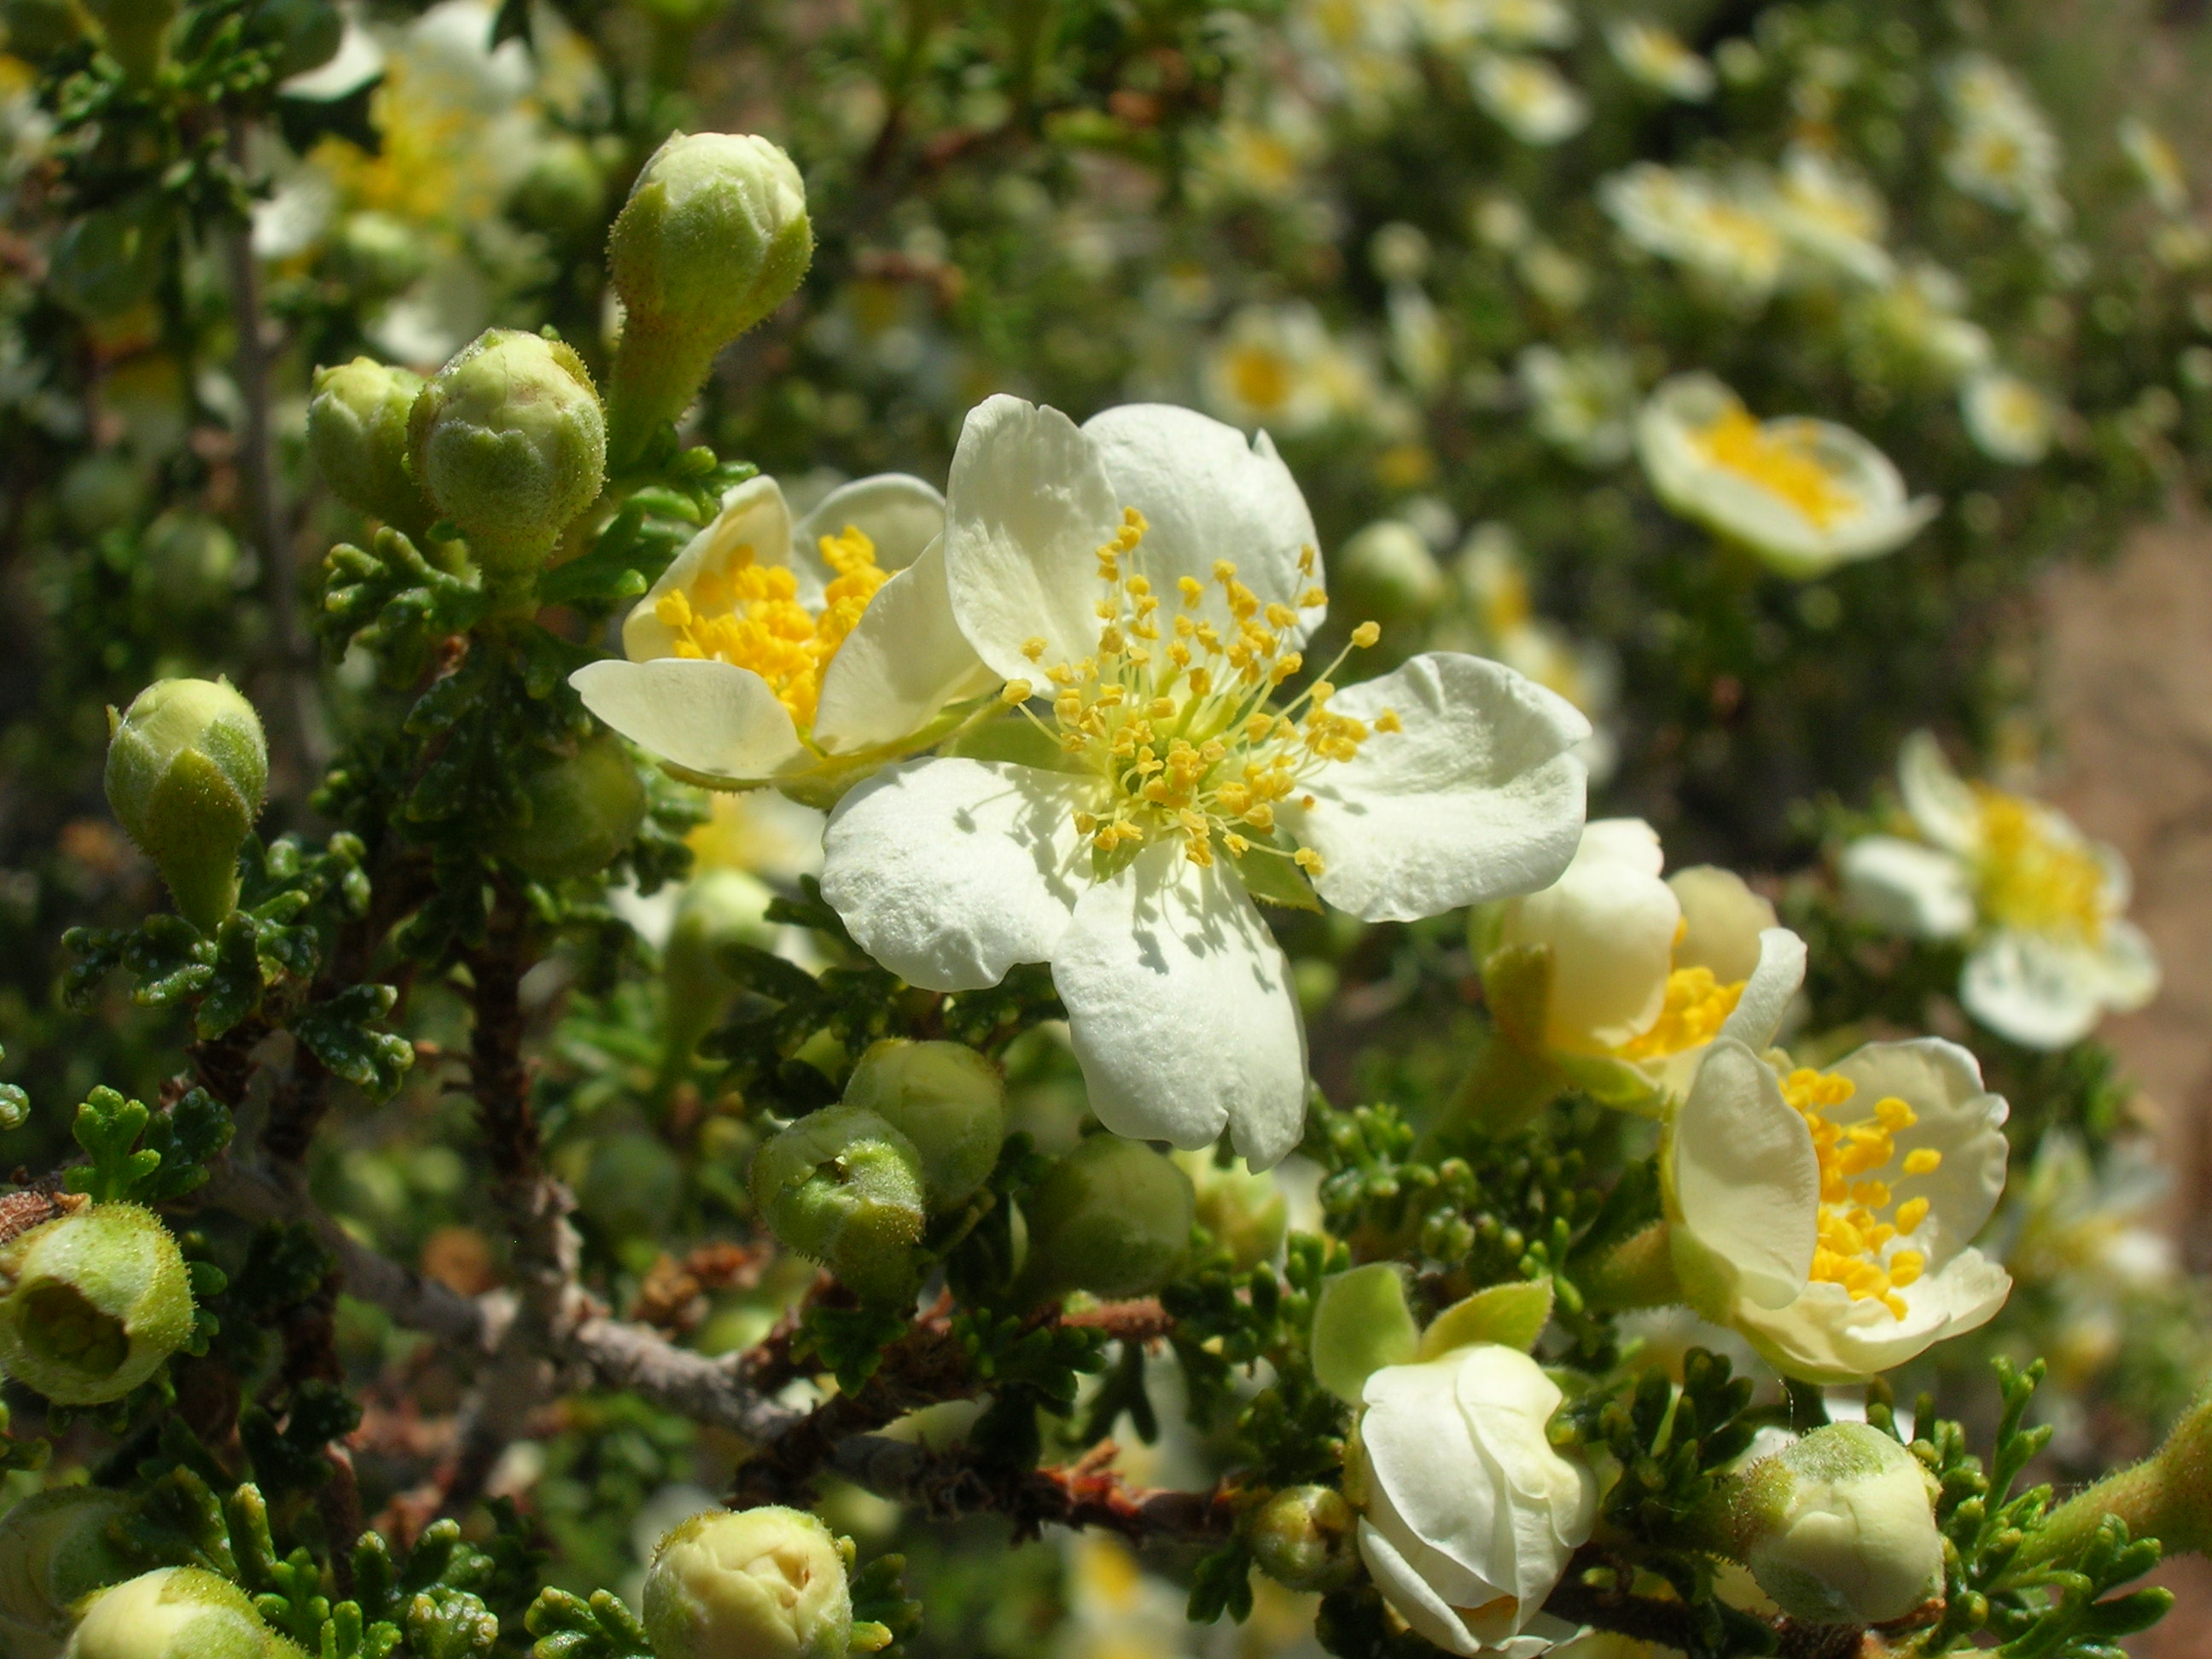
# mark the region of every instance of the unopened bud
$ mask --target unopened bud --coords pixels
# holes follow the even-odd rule
[[[229,1580],[198,1567],[161,1567],[115,1586],[94,1599],[67,1645],[67,1659],[300,1659],[301,1649],[264,1625],[248,1595]]]
[[[1942,1541],[1933,1514],[1934,1482],[1919,1461],[1890,1436],[1864,1423],[1840,1423],[1822,1426],[1747,1469],[1729,1498],[1729,1522],[1739,1553],[1763,1590],[1791,1617],[1809,1623],[1866,1625],[1901,1619],[1939,1591],[1942,1582]]]
[[[795,290],[811,258],[812,237],[802,179],[787,154],[759,136],[678,132],[666,140],[641,170],[609,237],[608,271],[627,313],[612,378],[613,463],[618,469],[634,462],[654,428],[683,414],[721,347],[758,323]]]
[[[240,574],[240,554],[236,540],[221,523],[206,514],[172,507],[160,514],[147,528],[141,544],[143,573],[150,597],[166,617],[192,617],[217,607],[232,595]]]
[[[111,1540],[109,1527],[133,1512],[130,1500],[112,1488],[72,1485],[33,1494],[0,1515],[0,1648],[16,1659],[50,1659],[60,1650],[92,1592],[133,1576],[133,1570]]]
[[[428,252],[417,227],[394,215],[374,210],[364,210],[348,214],[339,223],[328,253],[334,274],[354,291],[356,299],[371,301],[398,294],[421,276],[428,266]],[[401,450],[404,455],[406,410],[400,413]],[[419,391],[421,378],[410,374],[409,380]]]
[[[1003,1078],[995,1064],[961,1043],[885,1039],[872,1046],[857,1063],[845,1087],[845,1103],[875,1112],[909,1139],[920,1154],[928,1202],[933,1209],[945,1210],[967,1199],[992,1174],[1005,1138],[1005,1090]]]
[[[1255,1558],[1263,1571],[1285,1586],[1299,1591],[1326,1591],[1348,1582],[1357,1565],[1357,1515],[1340,1492],[1321,1486],[1302,1486],[1280,1490],[1263,1505],[1254,1521],[1249,1540]]]
[[[213,932],[237,906],[237,853],[262,806],[267,782],[267,750],[261,724],[252,705],[225,681],[174,679],[157,682],[140,693],[124,715],[110,711],[111,738],[105,774],[106,793],[115,815],[135,843],[154,860],[183,915],[204,932]]]
[[[346,503],[412,536],[419,536],[433,517],[428,501],[407,466],[410,414],[424,386],[423,379],[408,370],[359,356],[348,363],[316,370],[307,413],[309,449],[325,484]]]
[[[1222,1166],[1209,1151],[1176,1152],[1174,1160],[1191,1180],[1195,1194],[1195,1219],[1231,1257],[1237,1271],[1246,1271],[1276,1258],[1282,1249],[1287,1229],[1288,1203],[1273,1171],[1253,1172],[1239,1165]]]
[[[82,318],[95,323],[132,310],[149,299],[160,277],[173,234],[173,218],[165,200],[149,191],[109,207],[94,210],[70,223],[54,240],[48,264],[48,286],[57,300]]]
[[[750,1182],[754,1202],[781,1243],[827,1266],[851,1289],[870,1299],[893,1300],[912,1292],[916,1279],[915,1253],[926,1220],[921,1160],[911,1141],[876,1113],[837,1104],[801,1119],[764,1144],[755,1157]]]
[[[740,982],[720,967],[717,954],[725,945],[741,944],[768,950],[774,944],[775,928],[764,917],[774,894],[757,878],[737,869],[720,868],[703,871],[690,881],[679,901],[663,956],[665,1032],[670,1066],[679,1067],[688,1061],[700,1038],[714,1025]]]
[[[1423,537],[1411,526],[1393,519],[1370,523],[1346,542],[1331,565],[1332,586],[1347,617],[1387,623],[1426,616],[1440,601],[1446,592],[1446,580]]]
[[[1023,1280],[1032,1301],[1079,1290],[1109,1297],[1143,1295],[1166,1283],[1186,1257],[1195,1210],[1191,1181],[1172,1162],[1139,1142],[1103,1133],[1085,1139],[1053,1167],[1022,1202],[1029,1232],[1029,1254]]]
[[[647,791],[621,740],[605,736],[583,744],[574,755],[555,761],[535,772],[522,784],[523,811],[493,839],[495,850],[535,879],[547,882],[596,874],[632,844],[649,807]]]
[[[409,453],[413,473],[438,510],[461,528],[489,586],[524,593],[568,525],[598,497],[603,481],[606,434],[605,416],[583,361],[567,344],[520,331],[492,328],[455,356],[422,390],[410,413]]]
[[[682,1160],[659,1135],[633,1130],[600,1135],[592,1146],[576,1192],[580,1211],[616,1240],[660,1237],[678,1212],[684,1193],[684,1172]]]
[[[136,1205],[106,1202],[44,1224],[0,1247],[0,1370],[63,1405],[99,1404],[118,1398],[145,1381],[191,1334],[194,1313],[186,1268],[173,1236],[153,1213]]]
[[[682,1522],[661,1540],[646,1572],[642,1595],[642,1620],[655,1659],[844,1659],[854,1629],[845,1551],[825,1525],[810,1513],[776,1505],[739,1511],[708,1510]]]
[[[601,225],[607,186],[606,170],[589,144],[574,136],[563,136],[544,143],[509,200],[509,211],[529,228],[570,239]]]
[[[141,86],[155,79],[167,58],[167,34],[179,11],[178,0],[84,0],[86,9],[102,30],[104,46],[125,72],[126,79]]]

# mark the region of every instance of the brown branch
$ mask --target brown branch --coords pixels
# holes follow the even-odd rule
[[[1237,1488],[1225,1482],[1206,1492],[1129,1486],[1110,1466],[1117,1448],[1109,1440],[1073,1464],[1027,1469],[990,1464],[964,1449],[939,1453],[911,1443],[867,1434],[842,1443],[833,1464],[840,1474],[878,1495],[905,1503],[931,1519],[947,1520],[983,1512],[1002,1514],[1012,1522],[1017,1539],[1034,1538],[1044,1524],[1104,1528],[1134,1540],[1221,1538],[1232,1531],[1238,1506]]]
[[[1126,1301],[1107,1302],[1060,1315],[1059,1323],[1072,1328],[1098,1329],[1112,1340],[1150,1345],[1163,1339],[1172,1330],[1175,1322],[1155,1297]]]

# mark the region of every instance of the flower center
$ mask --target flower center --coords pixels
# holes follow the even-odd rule
[[[1104,593],[1095,607],[1102,625],[1094,657],[1042,666],[1054,697],[1051,724],[1023,709],[1081,769],[1095,772],[1106,787],[1101,811],[1075,812],[1075,826],[1106,856],[1162,836],[1182,837],[1189,861],[1210,866],[1217,842],[1236,858],[1259,852],[1291,859],[1310,876],[1322,873],[1317,854],[1277,845],[1276,807],[1328,763],[1351,760],[1373,732],[1401,730],[1396,713],[1385,708],[1372,725],[1328,710],[1334,689],[1324,676],[1278,709],[1268,707],[1269,694],[1301,669],[1303,659],[1290,645],[1301,611],[1319,608],[1327,599],[1318,583],[1305,589],[1298,607],[1261,603],[1224,559],[1212,570],[1231,620],[1227,630],[1196,613],[1207,591],[1194,576],[1179,579],[1180,608],[1168,619],[1147,576],[1124,565],[1140,544],[1147,526],[1136,508],[1125,508],[1122,528],[1097,551]],[[1013,680],[1001,696],[1018,708],[1034,693],[1030,681]],[[1370,622],[1353,631],[1353,646],[1371,646],[1380,631]],[[1025,642],[1024,654],[1041,665],[1047,642],[1040,637]],[[1300,573],[1311,579],[1317,555],[1310,545],[1300,554]]]
[[[819,538],[820,556],[836,574],[825,588],[821,611],[811,613],[799,599],[796,575],[784,566],[759,564],[750,544],[736,548],[722,570],[703,572],[685,588],[672,589],[656,603],[654,615],[676,635],[675,656],[716,659],[750,670],[765,680],[802,730],[811,727],[823,671],[889,574],[875,566],[875,546],[866,535],[849,525],[840,534]]]
[[[1715,1038],[1741,999],[1746,981],[1722,982],[1705,967],[1697,966],[1671,970],[1667,981],[1664,1006],[1656,1022],[1645,1032],[1614,1050],[1619,1058],[1632,1061],[1662,1059],[1705,1046]]]
[[[1248,344],[1235,347],[1229,352],[1225,374],[1237,398],[1250,409],[1265,411],[1277,409],[1287,401],[1291,389],[1291,369],[1280,353],[1265,346]]]
[[[1798,1067],[1782,1078],[1782,1093],[1808,1124],[1818,1158],[1821,1183],[1817,1243],[1809,1279],[1843,1285],[1853,1301],[1879,1300],[1900,1321],[1909,1310],[1901,1291],[1921,1277],[1926,1265],[1925,1254],[1899,1244],[1920,1227],[1931,1206],[1925,1195],[1899,1200],[1892,1182],[1879,1176],[1896,1164],[1898,1181],[1930,1175],[1940,1167],[1943,1154],[1931,1147],[1911,1147],[1899,1159],[1896,1136],[1918,1121],[1909,1103],[1893,1095],[1876,1102],[1872,1116],[1848,1123],[1832,1115],[1856,1096],[1856,1085],[1840,1075]]]
[[[1729,409],[1692,435],[1712,464],[1754,483],[1793,507],[1816,529],[1826,530],[1856,508],[1855,497],[1836,483],[1832,472],[1814,451],[1810,436],[1787,428],[1779,433],[1760,424],[1741,407]]]
[[[2106,922],[2104,867],[2088,850],[2051,833],[2030,803],[1985,787],[1977,787],[1984,850],[1978,871],[1981,909],[1997,924],[2031,931],[2071,933],[2094,943],[2102,939]]]

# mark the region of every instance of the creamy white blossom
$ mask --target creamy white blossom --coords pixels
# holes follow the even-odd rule
[[[1479,56],[1469,68],[1469,79],[1478,103],[1518,139],[1533,145],[1553,145],[1576,134],[1587,124],[1590,113],[1588,100],[1545,58],[1517,53],[1495,52]]]
[[[1859,1382],[1911,1359],[1936,1340],[1978,1328],[2002,1306],[2011,1283],[2004,1270],[1971,1245],[2004,1189],[2006,1103],[1984,1089],[1971,1052],[1940,1039],[1866,1044],[1826,1071],[1792,1066],[1730,1037],[1715,1043],[1667,1130],[1660,1164],[1674,1267],[1692,1308],[1706,1317],[1733,1327],[1787,1376],[1825,1384]]]
[[[1775,183],[1771,204],[1773,220],[1793,250],[1807,263],[1839,271],[1866,283],[1881,284],[1894,275],[1895,263],[1883,245],[1887,217],[1886,204],[1866,179],[1845,169],[1826,153],[1799,144],[1788,151]]]
[[[1702,102],[1710,98],[1717,83],[1712,65],[1667,27],[1646,19],[1624,18],[1613,22],[1607,29],[1607,41],[1614,58],[1631,77],[1654,91],[1684,101]]]
[[[1390,674],[1338,691],[1324,678],[1271,710],[1267,696],[1301,671],[1299,647],[1326,606],[1310,514],[1273,447],[1184,409],[1125,405],[1077,427],[1057,411],[1001,395],[971,412],[952,462],[943,550],[954,616],[1012,705],[1048,698],[1048,713],[1022,709],[1038,764],[947,757],[889,768],[843,798],[827,831],[823,890],[865,950],[913,984],[947,991],[991,986],[1017,963],[1049,962],[1097,1115],[1115,1133],[1199,1147],[1224,1132],[1256,1167],[1273,1164],[1300,1139],[1306,1085],[1302,1028],[1283,956],[1249,891],[1294,899],[1307,879],[1322,899],[1368,920],[1417,917],[1545,885],[1566,865],[1580,827],[1585,775],[1568,752],[1589,728],[1565,701],[1496,665],[1448,653],[1417,656]]]
[[[1529,1659],[1574,1632],[1574,1626],[1540,1611],[1573,1553],[1589,1536],[1595,1517],[1596,1481],[1585,1465],[1562,1457],[1547,1441],[1547,1426],[1564,1400],[1560,1390],[1525,1352],[1498,1343],[1476,1343],[1425,1363],[1385,1366],[1367,1378],[1347,1483],[1363,1512],[1358,1534],[1361,1555],[1383,1597],[1415,1632],[1449,1652],[1469,1656],[1484,1651]]]
[[[1373,368],[1357,349],[1333,337],[1317,312],[1304,303],[1245,306],[1235,313],[1201,365],[1206,402],[1215,414],[1236,425],[1303,435],[1342,420],[1358,420],[1374,412],[1378,395]]]
[[[1942,159],[1945,174],[1958,189],[2001,210],[2020,214],[2040,230],[2063,230],[2070,215],[2057,187],[2062,157],[2057,137],[2042,112],[2009,70],[1988,57],[1970,52],[1953,60],[1944,70],[1942,82],[1953,122],[1953,139]]]
[[[1985,370],[1971,377],[1960,389],[1960,402],[1962,420],[1976,445],[1994,459],[2017,465],[2033,465],[2041,461],[2049,452],[2056,428],[2056,413],[2051,398],[2021,377],[2002,370]]]
[[[2149,941],[2124,915],[2131,888],[2126,865],[2113,848],[2090,842],[2062,814],[2045,805],[1959,778],[1930,735],[1908,738],[1899,755],[1900,793],[1917,837],[1866,836],[1846,848],[1840,869],[1846,892],[1864,915],[1896,931],[1929,939],[1964,940],[1969,949],[1960,986],[1960,999],[1974,1018],[2015,1042],[2038,1048],[2063,1048],[2086,1036],[2106,1011],[2139,1008],[2157,993],[2160,973]]]
[[[1930,261],[1917,258],[1905,261],[1892,283],[1859,296],[1846,319],[1855,333],[1882,356],[1900,357],[1911,370],[1950,383],[1988,366],[1994,350],[1988,332],[1965,314],[1966,301],[1964,286],[1953,273]]]
[[[1540,436],[1588,466],[1607,467],[1625,459],[1633,449],[1638,392],[1633,367],[1626,354],[1616,348],[1602,347],[1565,352],[1541,342],[1525,347],[1516,362],[1516,376],[1529,402],[1532,426]]]
[[[1673,169],[1651,162],[1639,162],[1599,182],[1598,202],[1632,245],[1684,266],[1729,295],[1750,303],[1764,299],[1773,289],[1783,270],[1786,246],[1768,208],[1765,192],[1744,180],[1727,184],[1699,172]]]
[[[1655,491],[1670,508],[1750,549],[1777,571],[1794,578],[1814,578],[1839,565],[1889,553],[1916,534],[1938,510],[1932,497],[1909,498],[1896,465],[1863,437],[1835,423],[1803,416],[1758,422],[1729,389],[1709,374],[1679,375],[1662,384],[1647,402],[1638,422],[1638,451]]]

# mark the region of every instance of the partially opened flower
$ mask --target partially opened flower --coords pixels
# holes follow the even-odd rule
[[[921,479],[887,474],[840,487],[795,526],[776,482],[757,477],[731,491],[719,516],[690,541],[623,624],[624,657],[590,664],[570,678],[587,708],[623,735],[698,781],[727,787],[800,780],[831,758],[902,747],[951,702],[981,694],[996,684],[953,624],[937,541],[944,514],[942,498]]]
[[[1786,1376],[1825,1384],[1859,1382],[1911,1359],[1936,1340],[1978,1328],[2005,1302],[2008,1275],[1971,1244],[2004,1189],[2006,1103],[1984,1091],[1972,1053],[1939,1039],[1866,1044],[1826,1072],[1800,1067],[1778,1073],[1773,1061],[1731,1038],[1717,1042],[1668,1129],[1660,1165],[1674,1267],[1692,1308],[1706,1317],[1733,1326]]]
[[[1678,375],[1656,389],[1638,422],[1638,450],[1655,491],[1668,507],[1748,549],[1784,575],[1802,579],[1818,576],[1839,565],[1888,553],[1916,534],[1938,510],[1933,497],[1909,498],[1896,465],[1866,440],[1840,425],[1805,416],[1759,422],[1729,388],[1709,374]]]
[[[2086,1036],[2106,1011],[2139,1008],[2157,993],[2160,972],[2149,941],[2124,915],[2131,888],[2126,866],[2114,849],[2089,841],[2062,814],[2047,805],[1959,778],[1929,734],[1910,737],[1899,753],[1899,790],[1917,837],[1866,836],[1846,848],[1840,869],[1846,892],[1864,915],[1898,932],[1969,945],[1959,997],[1973,1018],[2014,1042],[2045,1050],[2065,1047]]]
[[[2021,377],[2000,370],[1987,370],[1972,376],[1960,391],[1960,411],[1967,430],[1978,447],[1994,459],[2017,465],[2033,465],[2046,456],[2054,436],[2055,412],[2051,398]]]
[[[1324,676],[1275,707],[1269,700],[1304,669],[1298,647],[1326,605],[1310,514],[1273,447],[1186,410],[1146,404],[1109,410],[1079,428],[1058,412],[1002,395],[971,411],[952,463],[944,549],[954,614],[1012,704],[1048,696],[1048,712],[1021,708],[1049,758],[1042,765],[946,757],[892,767],[844,797],[828,829],[823,890],[866,951],[913,984],[947,991],[988,987],[1018,963],[1050,962],[1096,1115],[1115,1133],[1199,1147],[1223,1133],[1258,1167],[1274,1163],[1300,1139],[1306,1089],[1302,1031],[1283,957],[1250,895],[1311,906],[1311,893],[1368,920],[1417,917],[1545,885],[1566,865],[1581,824],[1584,772],[1567,752],[1589,728],[1565,701],[1497,665],[1452,653],[1419,655],[1389,675],[1339,691]]]
[[[1806,259],[1869,283],[1885,283],[1895,272],[1895,263],[1882,244],[1887,223],[1887,206],[1872,186],[1823,153],[1802,145],[1794,147],[1786,155],[1776,185],[1773,207],[1774,221],[1794,251]]]
[[[1557,144],[1581,130],[1589,118],[1589,102],[1547,59],[1515,53],[1486,53],[1475,59],[1468,74],[1476,99],[1486,111],[1518,139],[1534,145]]]
[[[1616,61],[1631,77],[1646,87],[1666,96],[1690,102],[1701,102],[1711,97],[1716,85],[1716,76],[1709,61],[1686,46],[1671,30],[1647,20],[1632,18],[1616,21],[1607,31],[1607,43]]]
[[[1739,185],[1726,185],[1706,174],[1641,161],[1599,182],[1599,203],[1632,245],[1686,267],[1733,299],[1753,303],[1766,298],[1780,275],[1787,247],[1769,212],[1764,198]]]

